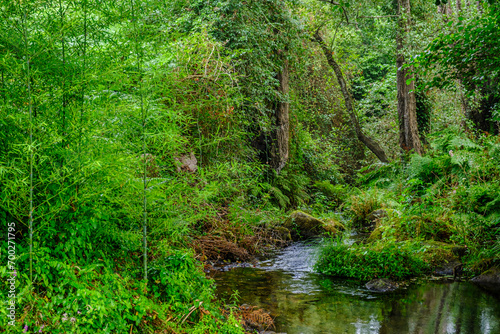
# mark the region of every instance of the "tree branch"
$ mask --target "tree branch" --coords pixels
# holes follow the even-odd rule
[[[320,35],[318,28],[314,35],[313,40],[319,44],[330,66],[334,71],[341,89],[345,102],[346,108],[353,126],[355,130],[357,138],[369,149],[374,153],[381,162],[387,163],[388,159],[384,151],[377,142],[363,133],[353,106],[353,103],[340,67],[333,57],[331,52]]]
[[[399,17],[399,15],[384,15],[382,16],[359,16],[359,18],[379,18],[394,17]]]
[[[349,23],[349,19],[347,15],[347,11],[344,6],[343,6],[339,3],[335,1],[331,0],[319,0],[317,1],[328,3],[336,6],[340,6],[343,12],[345,18],[347,22],[348,23]]]

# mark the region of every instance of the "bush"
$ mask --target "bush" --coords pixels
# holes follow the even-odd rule
[[[367,280],[377,278],[405,279],[409,277],[421,275],[427,271],[428,265],[422,260],[413,255],[411,249],[404,244],[392,242],[378,247],[370,248],[360,245],[347,246],[339,242],[333,242],[322,249],[319,260],[316,265],[316,269],[320,272],[327,275],[360,279]]]
[[[366,223],[368,220],[368,216],[374,211],[382,207],[382,203],[378,192],[376,189],[363,192],[357,195],[353,195],[350,200],[350,209],[353,216],[353,225],[360,225]]]
[[[334,185],[329,181],[316,181],[313,186],[318,190],[314,197],[317,202],[324,202],[322,204],[328,207],[336,208],[342,205],[346,201],[348,191],[346,187],[340,184]],[[323,201],[319,201],[320,198]]]

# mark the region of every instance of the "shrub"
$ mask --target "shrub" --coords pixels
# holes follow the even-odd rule
[[[322,249],[319,260],[316,265],[316,269],[320,272],[327,275],[360,279],[366,280],[376,278],[383,278],[402,279],[423,274],[428,269],[428,265],[422,260],[413,255],[411,249],[403,244],[394,242],[388,243],[382,246],[370,248],[362,245],[356,245],[348,246],[338,242],[329,244]]]
[[[328,206],[337,207],[341,205],[345,202],[347,196],[347,192],[348,192],[347,188],[342,185],[334,185],[329,182],[331,181],[315,181],[314,186],[318,191],[315,197],[315,199],[322,196],[327,200],[325,201]]]
[[[381,200],[380,200],[378,191],[376,189],[370,191],[362,192],[358,195],[353,195],[350,200],[350,209],[353,216],[353,225],[360,225],[368,221],[368,216],[375,210],[381,208],[382,204]]]

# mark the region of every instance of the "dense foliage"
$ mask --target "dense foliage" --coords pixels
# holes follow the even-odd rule
[[[379,278],[403,279],[425,273],[429,266],[421,258],[417,257],[413,254],[414,250],[407,246],[394,243],[389,243],[385,244],[381,247],[373,247],[367,248],[356,245],[350,247],[339,242],[338,244],[332,244],[323,248],[320,261],[315,265],[319,271],[325,274],[340,277],[350,277],[364,280],[368,279]]]
[[[427,147],[425,155],[402,154],[398,144],[395,36],[399,33],[394,0],[343,1],[285,0],[138,0],[124,1],[70,0],[0,1],[0,217],[2,232],[0,246],[4,251],[15,240],[15,262],[2,250],[0,279],[4,285],[16,270],[16,321],[9,326],[8,309],[0,308],[0,330],[8,332],[93,333],[240,333],[244,331],[233,308],[215,299],[213,281],[202,272],[208,260],[240,260],[286,242],[282,225],[290,210],[298,208],[327,221],[343,210],[349,228],[364,230],[374,210],[384,209],[388,214],[378,221],[367,244],[350,247],[333,243],[325,248],[318,269],[328,274],[360,278],[389,277],[400,279],[426,272],[432,262],[425,256],[413,256],[429,239],[468,247],[465,262],[472,274],[500,262],[500,161],[498,85],[498,4],[481,3],[481,10],[465,7],[459,16],[441,15],[431,2],[414,0],[405,56],[415,59],[418,85],[428,87],[417,92],[416,103],[419,130]],[[311,37],[320,32],[345,78],[363,131],[378,141],[393,162],[381,165],[357,138],[346,109],[345,98],[322,49]],[[284,104],[288,104],[289,150],[285,167],[278,172],[269,164],[275,139],[277,110]],[[477,110],[486,111],[488,132],[470,121]],[[238,250],[228,255],[214,246],[211,253],[202,247],[203,242]],[[284,93],[281,72],[289,70],[288,91]],[[6,289],[0,290],[1,301],[9,299]],[[458,90],[451,89],[458,78],[462,84]]]

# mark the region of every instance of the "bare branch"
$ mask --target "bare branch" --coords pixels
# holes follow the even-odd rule
[[[359,16],[359,18],[380,18],[393,17],[397,17],[400,15],[384,15],[382,16]]]
[[[337,6],[341,6],[342,11],[343,11],[344,16],[347,22],[348,23],[349,23],[349,19],[347,15],[347,11],[346,8],[339,3],[335,1],[331,0],[319,0],[317,1],[328,3]]]
[[[319,0],[317,1],[329,3],[333,5],[339,5],[341,4],[332,0]]]
[[[374,140],[363,133],[357,116],[355,111],[353,102],[351,97],[345,80],[340,67],[333,57],[331,50],[330,51],[319,33],[319,28],[315,33],[312,39],[319,44],[326,58],[328,63],[333,70],[336,76],[341,89],[347,111],[358,140],[360,141],[377,156],[382,163],[387,163],[388,159],[382,147]]]

